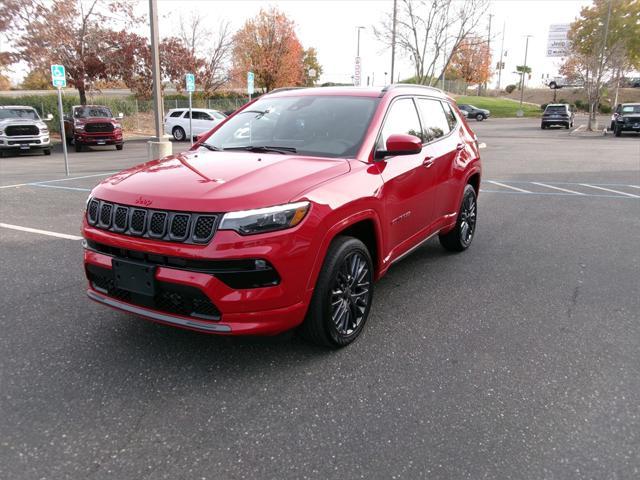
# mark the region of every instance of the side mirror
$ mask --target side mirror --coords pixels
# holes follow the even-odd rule
[[[53,116],[50,112],[48,115],[47,113],[47,117],[46,115],[45,121],[49,121],[53,120]]]
[[[376,151],[375,158],[379,159],[390,156],[397,156],[417,154],[422,151],[422,140],[416,136],[405,134],[391,134],[387,140],[386,145],[386,150]]]
[[[118,114],[118,118],[121,119],[124,117],[123,113],[121,112],[119,113]]]

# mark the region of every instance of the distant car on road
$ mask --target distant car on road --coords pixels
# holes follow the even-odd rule
[[[65,136],[68,144],[74,144],[77,152],[82,151],[84,147],[92,146],[115,145],[117,150],[123,150],[123,133],[121,121],[123,117],[122,112],[116,118],[108,107],[99,105],[77,105],[72,107],[71,112],[64,116]]]
[[[563,126],[568,129],[573,127],[575,115],[569,104],[548,104],[543,113],[541,121],[541,129],[545,129],[551,126],[556,125]]]
[[[640,132],[640,103],[626,103],[624,104],[619,104],[616,109],[613,115],[611,129],[617,137],[620,137],[624,131],[631,131]]]
[[[165,126],[164,128],[166,135],[172,135],[176,141],[183,141],[188,139],[189,125],[189,108],[182,108],[180,109],[172,109],[167,112],[164,121]],[[210,130],[227,117],[224,114],[216,110],[195,108],[192,111],[192,135],[194,138]]]
[[[4,156],[13,153],[40,150],[46,155],[50,155],[51,151],[50,137],[48,127],[40,117],[35,109],[29,106],[0,106],[0,156]],[[51,121],[52,117],[50,113],[46,119]]]
[[[573,81],[563,77],[555,77],[546,83],[550,89],[560,89],[566,87],[584,87],[584,82],[580,80],[573,80]]]
[[[458,104],[459,109],[466,114],[467,118],[474,118],[478,121],[482,121],[486,119],[490,116],[490,111],[486,109],[481,109],[472,105],[468,104]]]

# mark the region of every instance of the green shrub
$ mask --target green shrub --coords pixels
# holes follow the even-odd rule
[[[505,87],[505,89],[506,93],[510,94],[516,89],[516,85],[510,84]]]
[[[546,103],[540,105],[542,111],[544,111],[546,108],[548,104]]]
[[[587,108],[587,104],[581,100],[579,99],[578,98],[575,102],[575,105],[576,109],[582,110],[586,110]]]
[[[612,111],[612,107],[609,105],[605,104],[601,104],[600,103],[599,108],[600,113],[605,114],[610,114]]]

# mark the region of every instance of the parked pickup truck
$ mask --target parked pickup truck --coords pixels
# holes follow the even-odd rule
[[[51,151],[50,134],[47,126],[34,108],[27,106],[0,106],[0,156],[5,156],[15,153],[41,150],[46,155],[50,155]],[[53,118],[50,113],[45,120],[50,120]]]
[[[106,106],[94,105],[78,105],[72,107],[71,112],[64,116],[65,134],[68,145],[74,143],[76,152],[82,151],[85,146],[115,145],[117,150],[123,150],[123,133],[121,121],[123,114],[119,113],[118,117],[114,117],[110,109]]]

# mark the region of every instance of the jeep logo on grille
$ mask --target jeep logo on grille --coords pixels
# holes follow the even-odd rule
[[[151,205],[152,204],[152,200],[146,199],[141,196],[136,199],[135,204],[140,205],[147,206],[147,207]]]

